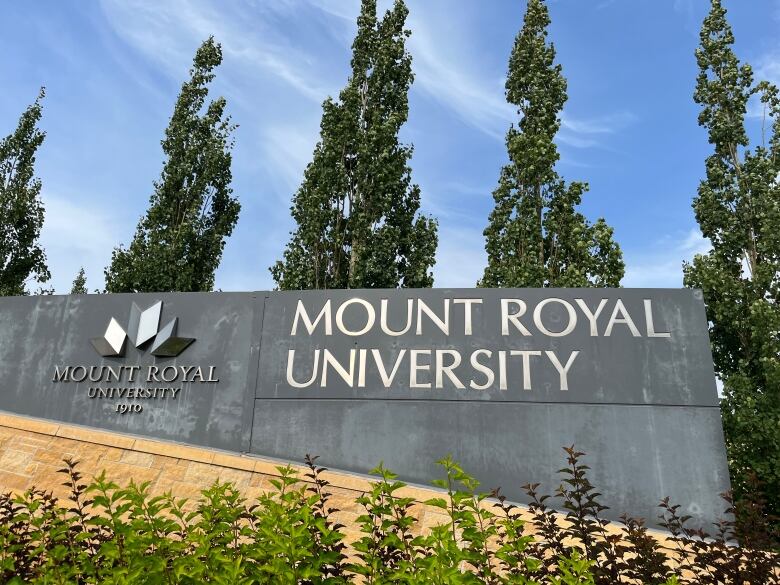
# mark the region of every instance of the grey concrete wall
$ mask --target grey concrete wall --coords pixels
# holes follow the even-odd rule
[[[717,398],[703,304],[697,294],[690,290],[582,289],[457,289],[380,291],[276,292],[267,297],[257,398],[344,399],[400,399],[529,402],[559,402],[609,404],[717,406]],[[310,379],[313,351],[329,347],[342,364],[347,364],[351,348],[379,348],[389,371],[403,349],[453,349],[461,352],[464,389],[459,389],[444,375],[442,389],[410,389],[409,360],[406,354],[390,387],[383,387],[372,355],[367,355],[365,388],[350,386],[329,370],[327,388],[317,384],[299,390],[286,383],[286,368],[289,349],[296,350],[296,380]],[[416,334],[416,304],[410,333],[394,337],[382,333],[378,323],[362,336],[341,335],[335,323],[337,307],[356,297],[376,307],[377,323],[382,299],[387,299],[389,327],[399,332],[407,323],[407,302],[422,299],[440,318],[444,313],[444,299],[450,299],[449,335],[423,313],[420,336]],[[559,374],[546,355],[530,357],[532,390],[523,390],[523,360],[507,356],[507,390],[502,391],[497,381],[485,390],[470,389],[468,355],[481,347],[495,352],[517,350],[554,351],[563,365],[574,350],[580,352],[571,367],[569,391],[560,391]],[[548,298],[561,298],[575,307],[577,298],[594,310],[603,298],[608,300],[596,322],[596,336],[591,335],[590,323],[577,307],[577,323],[571,333],[561,337],[544,336],[534,328],[532,308]],[[311,336],[299,322],[295,336],[291,335],[298,301],[302,300],[312,321],[329,298],[332,304],[332,332],[326,335],[322,320]],[[501,299],[525,300],[528,308],[520,322],[532,335],[524,335],[513,326],[502,336]],[[550,331],[561,332],[568,323],[567,311],[560,303],[548,304],[540,314],[542,324]],[[615,323],[608,337],[604,335],[616,300],[621,299],[640,336],[636,337],[627,324]],[[358,332],[366,323],[365,309],[354,303],[342,312],[346,329]],[[654,332],[668,332],[671,337],[646,337],[644,299],[652,300]],[[472,307],[472,335],[465,335],[465,313],[462,303],[454,304],[453,299],[479,299],[483,302]],[[421,371],[421,381],[432,382],[430,374]],[[489,361],[497,370],[498,356]],[[477,383],[483,383],[483,376],[477,375]],[[420,363],[431,361],[423,355]]]
[[[524,501],[521,485],[534,480],[552,493],[561,479],[555,472],[564,464],[563,446],[573,444],[588,454],[588,464],[614,519],[624,512],[644,517],[656,526],[657,502],[668,495],[704,526],[717,518],[724,510],[716,494],[728,489],[726,461],[704,309],[700,294],[692,290],[591,289],[428,290],[330,291],[53,296],[0,298],[0,410],[211,447],[301,461],[306,453],[318,454],[328,467],[364,473],[381,461],[407,481],[425,484],[442,475],[434,461],[450,453],[488,489],[499,487],[512,499]],[[128,341],[123,357],[100,357],[88,340],[103,335],[112,316],[126,329],[134,301],[141,310],[163,300],[160,327],[178,316],[178,336],[196,338],[177,358],[151,356],[152,341],[137,348]],[[54,381],[66,366],[103,367],[138,366],[136,380]],[[95,388],[177,388],[177,394],[153,399],[95,395]],[[177,367],[189,373],[169,383],[139,379],[150,368]],[[502,320],[502,298],[524,302],[527,312],[513,320]],[[383,300],[390,330],[404,330],[410,300],[413,319],[408,332],[394,336],[380,330]],[[423,309],[417,332],[419,300],[445,324],[446,333]],[[330,306],[309,333],[301,311],[313,322],[329,300]],[[117,404],[139,404],[140,412],[117,413]],[[602,304],[602,313],[592,320],[586,316]],[[290,382],[287,374],[291,351],[295,352]],[[190,379],[198,367],[205,372],[200,378]],[[560,370],[577,351],[564,376]],[[539,352],[523,357],[510,352]],[[521,307],[512,300],[510,313]]]
[[[648,519],[650,525],[657,526],[658,502],[667,495],[705,525],[723,513],[724,507],[716,495],[728,487],[719,412],[714,408],[481,402],[447,402],[356,400],[324,400],[319,401],[273,400],[257,406],[252,441],[252,451],[283,459],[301,459],[305,453],[321,454],[320,465],[363,473],[381,461],[408,481],[429,486],[432,478],[443,478],[443,471],[435,462],[450,453],[468,472],[479,479],[485,491],[497,487],[513,501],[528,502],[522,484],[540,482],[542,491],[553,494],[562,480],[556,471],[564,466],[566,454],[561,447],[573,445],[588,454],[583,462],[591,467],[590,479],[603,495],[602,502],[612,508],[604,515],[617,520],[622,512]]]
[[[650,525],[657,525],[658,502],[668,495],[705,527],[724,511],[717,494],[728,489],[729,483],[705,314],[700,292],[688,290],[591,289],[433,290],[295,292],[273,293],[266,302],[252,441],[252,452],[283,458],[301,459],[309,451],[320,455],[323,465],[363,473],[381,461],[407,481],[426,484],[443,473],[434,462],[449,453],[488,490],[497,487],[514,500],[527,501],[521,485],[538,481],[551,494],[562,480],[556,472],[566,462],[562,447],[572,445],[587,453],[594,484],[598,486],[614,520],[624,512],[646,518]],[[422,299],[442,319],[445,299],[450,299],[449,331],[445,333],[424,314],[418,336],[415,306],[411,331],[396,337],[387,336],[376,325],[360,337],[341,334],[334,320],[339,305],[355,297],[371,303],[378,320],[383,298],[387,301],[388,325],[397,332],[406,325],[408,299]],[[295,351],[295,379],[299,384],[312,378],[315,351],[328,348],[345,368],[352,349],[379,349],[387,371],[401,357],[395,379],[386,387],[369,350],[365,358],[365,387],[348,383],[329,368],[326,385],[322,386],[322,354],[313,384],[299,389],[288,384],[286,368],[291,348]],[[420,370],[417,382],[430,383],[432,388],[410,388],[410,349],[458,349],[463,363],[453,371],[466,388],[459,388],[445,375],[440,389],[435,387],[435,371]],[[534,323],[533,308],[548,297],[565,300],[578,312],[574,330],[561,338],[542,334]],[[491,366],[498,371],[498,351],[506,351],[506,390],[501,390],[497,376],[491,387],[477,391],[468,384],[472,376],[481,386],[487,379],[469,367],[468,354],[485,347],[493,352]],[[538,313],[542,327],[551,333],[562,332],[570,324],[566,305],[555,301]],[[521,299],[528,307],[520,321],[530,336],[513,326],[502,335],[501,299]],[[328,336],[322,319],[310,335],[299,317],[295,336],[291,335],[299,299],[313,321],[330,298],[333,324]],[[341,315],[346,331],[359,331],[369,323],[365,306],[353,302]],[[546,358],[546,351],[554,351],[563,365],[574,350],[579,352],[568,373],[568,390],[562,392],[559,373]],[[508,356],[512,350],[537,350],[543,355],[530,357],[530,390],[524,389],[523,359]],[[617,321],[604,336],[618,298],[635,326]],[[465,304],[453,305],[453,299],[482,299],[471,308],[471,335],[465,335]],[[575,299],[580,299],[594,314],[602,299],[608,299],[593,329]],[[651,300],[652,332],[669,337],[648,337],[645,300]],[[436,358],[426,355],[420,363],[429,363]]]
[[[263,296],[243,293],[197,294],[140,294],[49,296],[0,298],[0,410],[107,429],[237,451],[248,449],[252,404],[247,390],[255,384]],[[157,358],[128,344],[125,357],[100,357],[88,340],[102,335],[113,316],[125,327],[133,301],[144,308],[163,299],[161,326],[174,317],[179,317],[179,333],[197,340],[177,358]],[[157,367],[202,365],[216,367],[219,383],[130,383],[126,381],[95,384],[88,382],[53,383],[55,367],[82,365],[88,367],[130,365],[145,367],[156,363]],[[176,398],[149,400],[89,399],[87,388],[98,385],[102,387],[168,387],[181,389]],[[143,412],[120,415],[114,409],[120,403],[142,402]]]

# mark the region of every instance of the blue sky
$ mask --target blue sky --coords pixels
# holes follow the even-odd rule
[[[274,286],[267,267],[280,257],[292,225],[288,208],[318,136],[322,99],[337,94],[346,81],[359,0],[253,0],[227,2],[186,0],[17,0],[3,3],[0,25],[0,136],[9,133],[42,84],[47,88],[42,125],[48,135],[36,162],[47,213],[42,235],[56,292],[67,293],[77,270],[84,265],[90,289],[103,287],[103,272],[114,246],[129,241],[162,167],[160,140],[196,48],[211,33],[223,44],[224,58],[211,92],[226,96],[232,118],[239,126],[235,136],[233,186],[244,207],[236,230],[227,243],[216,286],[224,290],[264,290]],[[566,179],[590,182],[582,209],[592,219],[603,215],[614,228],[628,265],[624,286],[681,287],[681,262],[708,247],[698,231],[690,205],[710,150],[691,97],[697,71],[694,56],[700,24],[710,3],[703,0],[551,0],[551,36],[568,81],[569,96],[558,141],[561,153],[559,171]],[[414,144],[413,179],[422,186],[423,210],[440,221],[440,246],[434,273],[437,287],[474,286],[485,265],[483,235],[499,170],[506,160],[504,133],[516,116],[504,100],[503,81],[513,40],[521,25],[525,4],[522,0],[407,0],[415,81],[410,98],[410,117],[401,138]],[[740,58],[752,64],[759,77],[780,81],[780,3],[776,0],[726,0]],[[757,107],[748,122],[755,137],[760,133],[761,119]]]

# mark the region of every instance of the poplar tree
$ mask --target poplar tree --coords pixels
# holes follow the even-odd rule
[[[780,297],[780,125],[780,101],[777,88],[766,82],[755,83],[751,66],[740,63],[732,48],[734,37],[720,0],[712,0],[710,12],[703,22],[696,57],[699,69],[693,100],[700,105],[699,124],[707,130],[713,152],[705,161],[706,177],[701,181],[693,206],[700,229],[713,245],[709,253],[698,255],[684,267],[685,285],[702,289],[706,306],[716,372],[725,385],[721,409],[733,487],[738,498],[747,493],[749,476],[754,473],[763,484],[772,512],[780,516]],[[752,149],[745,125],[749,102],[755,96],[763,106],[765,115],[761,140]]]
[[[226,238],[230,236],[239,216],[240,204],[232,194],[231,156],[233,124],[225,113],[226,100],[220,97],[206,104],[209,83],[214,79],[214,70],[222,61],[221,46],[210,37],[197,49],[189,79],[183,85],[161,145],[166,158],[160,179],[155,184],[147,213],[139,223],[129,248],[119,247],[113,251],[111,264],[105,271],[107,292],[204,291],[213,290],[215,272],[220,262]]]
[[[4,296],[28,294],[27,284],[31,279],[41,284],[51,279],[44,251],[40,245],[39,238],[44,221],[44,208],[40,195],[42,185],[40,179],[34,177],[35,156],[46,135],[37,127],[42,115],[41,101],[45,94],[43,87],[36,100],[22,114],[15,130],[0,141],[0,295]]]
[[[82,266],[73,282],[70,294],[87,294],[88,292],[86,285],[86,280],[85,271]]]
[[[576,209],[588,187],[584,182],[566,183],[555,170],[559,155],[554,139],[560,127],[560,114],[567,99],[567,84],[560,65],[555,63],[554,45],[547,42],[547,29],[550,23],[547,7],[542,0],[528,0],[523,26],[514,42],[505,86],[507,101],[517,107],[520,121],[509,129],[505,139],[510,162],[501,169],[498,186],[493,193],[495,204],[485,232],[488,263],[478,287],[617,287],[625,272],[620,248],[613,238],[613,231],[602,218],[593,225]]]
[[[408,92],[413,79],[410,56],[404,44],[410,32],[404,28],[408,11],[403,1],[399,0],[378,20],[376,0],[363,0],[357,24],[358,30],[352,46],[351,75],[338,100],[329,98],[324,101],[319,141],[290,210],[297,225],[280,261],[269,269],[279,289],[295,289],[429,287],[434,283],[431,272],[437,244],[437,224],[432,218],[419,215],[420,188],[412,182],[409,163],[413,147],[399,143],[398,133],[408,116]]]

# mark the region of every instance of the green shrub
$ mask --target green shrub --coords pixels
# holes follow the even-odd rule
[[[271,482],[274,488],[250,503],[230,483],[215,483],[193,504],[166,494],[152,497],[148,483],[120,487],[101,474],[87,485],[73,461],[67,460],[62,471],[70,492],[67,506],[59,505],[51,494],[34,488],[19,496],[0,495],[0,582],[48,584],[344,584],[349,583],[427,585],[486,584],[595,585],[619,583],[654,584],[780,584],[776,535],[772,534],[759,497],[737,510],[730,505],[714,536],[686,528],[688,518],[678,515],[679,507],[662,501],[662,520],[671,535],[667,545],[647,533],[643,520],[624,517],[622,531],[608,530],[596,489],[590,484],[580,451],[567,447],[567,462],[557,494],[565,516],[554,512],[548,505],[550,496],[540,493],[538,483],[525,486],[531,503],[524,522],[519,509],[498,492],[480,493],[478,482],[449,457],[440,460],[445,478],[436,484],[445,491],[425,504],[440,509],[447,521],[422,533],[410,499],[397,494],[406,485],[381,465],[372,472],[379,477],[357,501],[364,512],[356,519],[361,536],[347,543],[338,523],[328,484],[314,458],[307,456],[308,473],[299,478],[291,467],[278,467],[279,477]],[[734,545],[738,535],[743,546]]]

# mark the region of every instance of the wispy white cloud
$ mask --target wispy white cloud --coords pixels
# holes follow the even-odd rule
[[[190,63],[195,47],[211,34],[222,44],[226,59],[233,59],[240,68],[250,67],[249,74],[261,70],[287,83],[301,95],[319,103],[330,88],[316,67],[315,60],[298,46],[294,39],[284,34],[274,25],[275,19],[289,7],[287,2],[265,3],[253,6],[238,4],[219,4],[173,0],[162,2],[151,0],[100,0],[106,18],[117,35],[133,46],[177,80],[182,77],[183,65]]]
[[[651,248],[624,252],[627,269],[622,285],[628,287],[672,288],[682,286],[682,266],[684,261],[689,261],[697,254],[706,253],[711,248],[709,240],[703,237],[697,227],[685,233],[674,236],[667,236],[654,243]]]
[[[484,248],[484,237],[480,230],[465,228],[442,228],[439,233],[439,243],[434,270],[434,285],[438,288],[473,288],[481,277],[487,262],[487,258]]]
[[[766,81],[780,87],[780,43],[774,42],[769,48],[764,50],[757,58],[752,61],[754,73],[755,82]],[[759,96],[753,96],[748,105],[748,116],[752,118],[763,118],[768,114],[765,105],[760,102]],[[776,23],[780,23],[780,0],[775,0],[774,5],[773,19]]]
[[[439,18],[454,20],[452,16],[438,13],[434,16],[427,13],[420,7],[410,14],[410,27],[414,32],[409,41],[409,47],[414,59],[415,86],[432,98],[449,108],[466,123],[494,138],[502,140],[509,124],[513,118],[513,107],[505,102],[503,92],[503,80],[499,77],[492,79],[476,72],[468,56],[468,36],[466,32],[458,30],[457,22],[442,23]]]
[[[309,0],[310,4],[315,6],[322,11],[345,21],[350,24],[355,23],[360,7],[360,0]],[[300,2],[295,3],[300,5]]]
[[[766,52],[756,59],[753,64],[755,82],[767,81],[777,86],[780,86],[780,45],[778,48]],[[768,132],[768,130],[772,123],[769,117],[769,111],[766,104],[762,103],[760,94],[756,94],[751,97],[748,103],[747,110],[747,117],[756,120],[763,120],[762,124]]]
[[[766,54],[759,59],[756,69],[756,78],[762,80],[767,80],[775,84],[780,85],[780,51]]]
[[[296,126],[277,126],[268,126],[263,132],[263,148],[264,156],[263,165],[279,179],[280,192],[286,192],[285,199],[289,201],[289,196],[300,184],[306,166],[311,159],[316,137],[302,130]]]
[[[696,14],[697,5],[702,4],[695,1],[697,0],[674,0],[674,10],[683,18],[685,26],[689,33],[695,34],[698,30],[699,24],[700,24],[697,20],[697,12]]]
[[[690,230],[686,237],[680,242],[679,249],[691,258],[696,255],[705,253],[709,251],[711,247],[710,241],[702,235],[698,229],[695,228]]]
[[[415,84],[432,99],[451,109],[463,122],[502,142],[510,124],[517,121],[518,115],[514,106],[506,102],[504,90],[505,77],[503,73],[490,74],[481,63],[474,60],[473,55],[478,54],[471,29],[458,11],[454,11],[442,4],[438,10],[420,4],[410,13],[410,28],[414,31],[408,44],[414,58]],[[575,148],[586,148],[600,145],[602,135],[618,132],[634,121],[634,116],[627,111],[587,119],[579,119],[567,114],[563,114],[561,129],[557,138],[562,143]]]
[[[562,128],[578,134],[593,135],[597,135],[612,134],[623,129],[635,121],[636,117],[631,112],[619,112],[588,119],[573,119],[564,113],[562,116]]]
[[[42,197],[45,208],[45,220],[41,235],[41,242],[47,254],[47,261],[52,273],[50,285],[54,286],[56,292],[62,294],[69,292],[74,278],[81,267],[85,268],[89,290],[102,289],[104,284],[103,268],[109,263],[113,248],[118,244],[118,232],[131,232],[134,226],[120,226],[114,215],[109,210],[98,207],[93,203],[88,205],[45,189]]]
[[[692,14],[694,6],[694,0],[674,0],[674,10],[681,13],[686,14]]]

